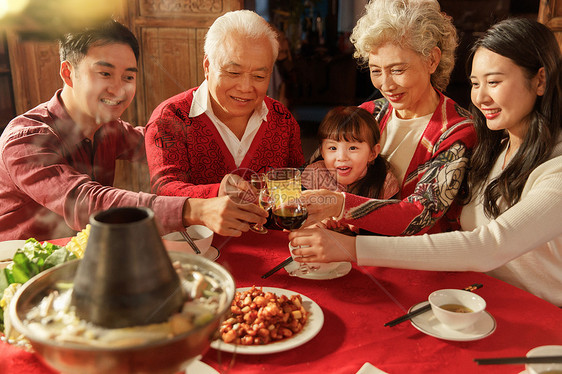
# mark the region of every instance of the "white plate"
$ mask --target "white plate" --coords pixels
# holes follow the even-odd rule
[[[203,254],[204,257],[212,261],[215,261],[220,256],[220,252],[216,247],[212,246],[210,246],[208,250]]]
[[[219,372],[209,365],[201,361],[197,360],[194,361],[188,365],[185,371],[186,374],[219,374]]]
[[[309,341],[316,336],[323,326],[324,320],[324,316],[322,310],[319,305],[306,296],[301,294],[303,305],[305,309],[309,314],[309,318],[302,331],[291,337],[280,341],[263,345],[250,345],[252,346],[230,344],[226,343],[219,339],[212,342],[211,347],[215,349],[227,352],[242,354],[248,354],[253,355],[275,353],[289,350],[297,347]],[[298,294],[297,292],[279,288],[269,287],[263,287],[263,292],[272,292],[279,296],[284,295],[288,296]],[[249,290],[250,286],[245,288],[239,288],[236,290],[242,292]]]
[[[0,269],[6,266],[12,258],[17,249],[21,248],[25,244],[26,240],[9,240],[0,242]]]
[[[299,263],[293,260],[289,265],[285,266],[285,270],[292,276],[294,276],[305,279],[324,280],[333,279],[341,277],[347,274],[351,271],[352,267],[351,262],[340,262],[337,267],[327,272],[320,272],[316,271],[310,272],[306,274],[294,273],[294,271],[298,269]]]
[[[496,322],[492,315],[489,312],[485,311],[481,318],[472,326],[462,330],[454,330],[447,327],[437,320],[432,311],[430,309],[429,311],[421,314],[411,319],[412,325],[420,331],[428,335],[441,339],[453,341],[469,341],[478,340],[487,337],[495,331],[496,327]],[[411,307],[408,312],[413,311],[428,304],[428,301],[424,301]]]

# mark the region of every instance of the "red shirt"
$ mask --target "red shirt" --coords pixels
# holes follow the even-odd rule
[[[116,160],[145,161],[143,127],[134,127],[120,119],[104,125],[96,132],[92,142],[83,136],[62,105],[59,90],[50,101],[43,103],[11,121],[0,136],[0,240],[35,238],[41,240],[70,236],[85,227],[92,213],[118,206],[145,206],[151,208],[163,230],[167,232],[181,230],[183,226],[181,213],[186,198],[160,197],[142,192],[136,193],[112,187]]]

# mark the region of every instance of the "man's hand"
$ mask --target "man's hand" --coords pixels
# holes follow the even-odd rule
[[[267,212],[254,203],[238,203],[234,201],[228,196],[216,197],[218,198],[202,199],[193,198],[186,200],[183,211],[184,225],[202,224],[206,226],[219,235],[228,236],[239,236],[244,232],[248,231],[251,224],[259,223],[265,224],[268,216]]]

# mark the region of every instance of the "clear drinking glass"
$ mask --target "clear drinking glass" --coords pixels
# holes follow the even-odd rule
[[[291,199],[290,201],[280,204],[275,203],[272,211],[275,222],[279,227],[292,231],[301,228],[308,217],[308,212],[305,206],[300,199]],[[292,272],[292,275],[304,275],[316,270],[317,268],[312,267],[305,263],[298,263],[299,265],[298,269]]]
[[[254,188],[254,191],[257,195],[257,204],[267,211],[271,208],[271,198],[267,186],[265,174],[261,173],[251,175],[250,185]],[[267,228],[266,228],[261,224],[257,223],[250,226],[250,230],[257,233],[264,234],[268,232]]]

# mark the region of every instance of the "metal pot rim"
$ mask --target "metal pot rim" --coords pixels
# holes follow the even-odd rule
[[[203,325],[194,328],[189,331],[164,340],[157,340],[135,346],[117,347],[97,347],[68,342],[59,342],[38,337],[23,323],[18,314],[18,307],[21,296],[43,279],[51,276],[55,273],[59,273],[70,267],[74,267],[73,276],[81,259],[76,259],[55,266],[38,274],[24,284],[18,290],[14,295],[9,305],[8,311],[12,325],[19,332],[23,335],[33,344],[35,342],[48,346],[71,350],[107,352],[111,351],[116,352],[122,352],[140,350],[163,346],[182,340],[204,329],[217,320],[216,316]],[[173,262],[183,257],[185,261],[192,260],[188,263],[202,263],[216,271],[226,278],[229,284],[223,285],[223,289],[227,294],[227,301],[217,313],[217,316],[223,316],[230,306],[235,292],[235,284],[231,274],[226,269],[212,261],[203,257],[192,254],[174,251],[168,251]],[[45,291],[46,286],[37,290],[36,295]]]

